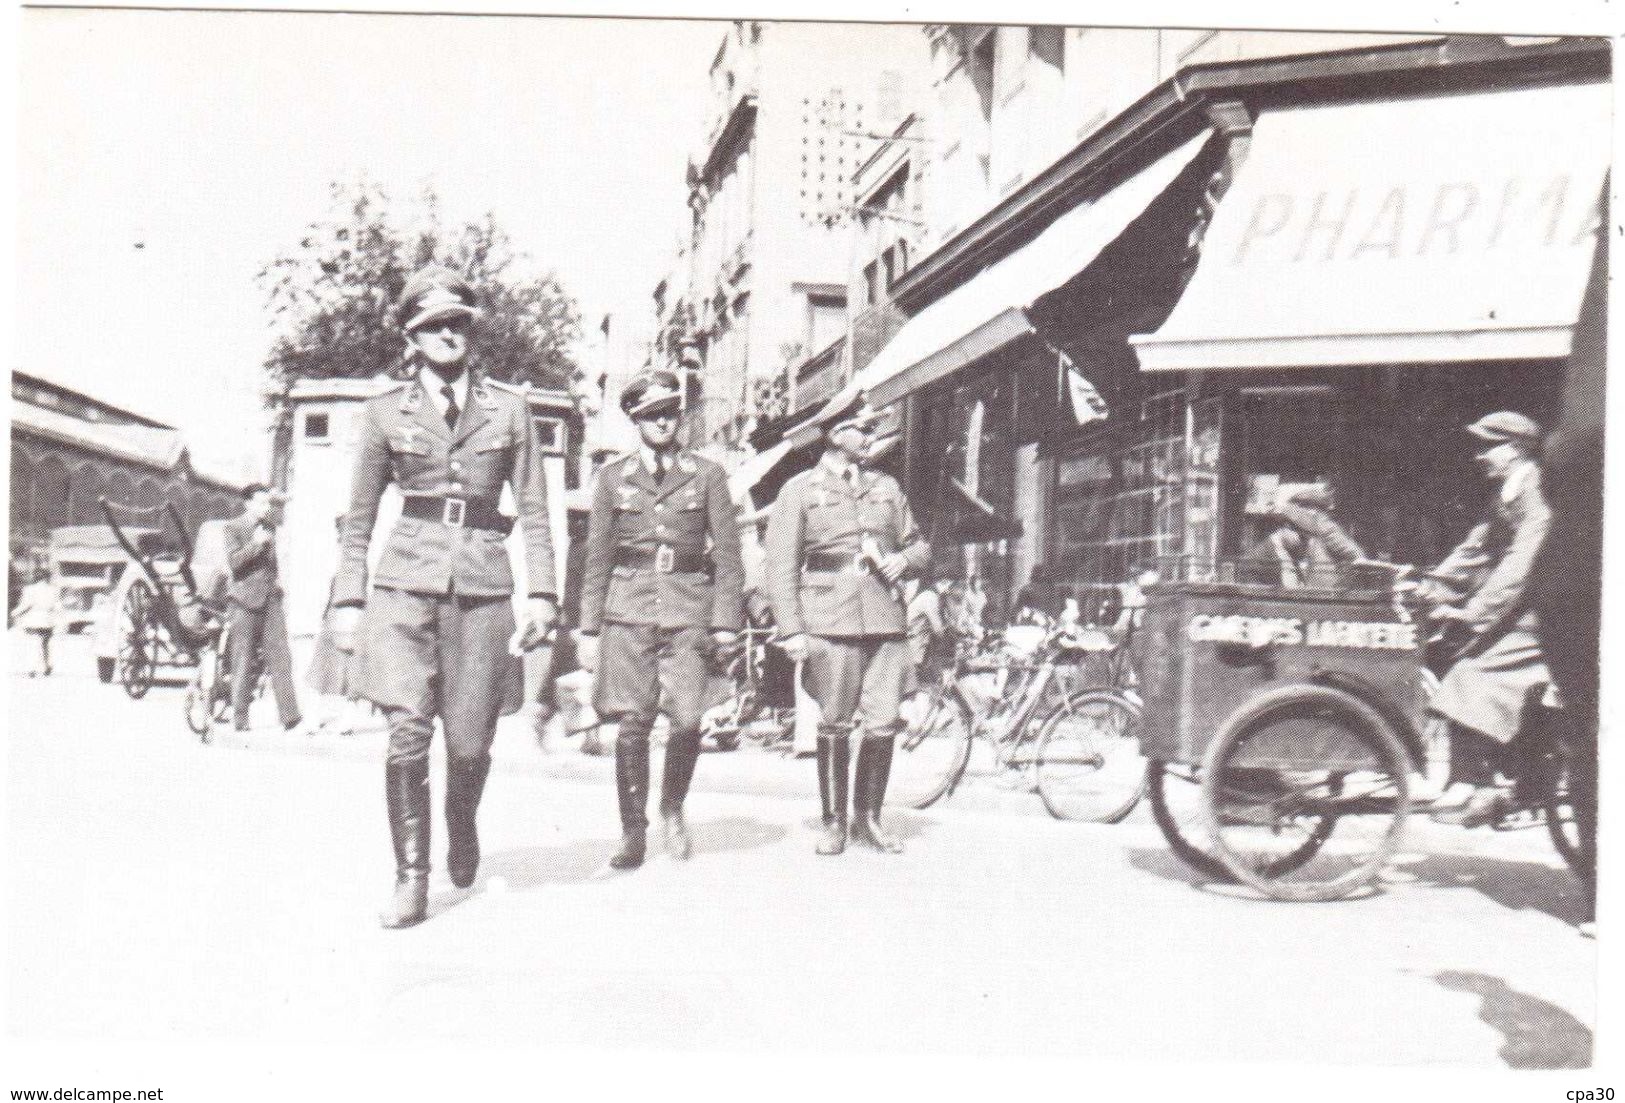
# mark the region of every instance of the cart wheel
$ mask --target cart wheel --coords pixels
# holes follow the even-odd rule
[[[1286,685],[1260,696],[1228,718],[1210,746],[1203,767],[1203,807],[1216,855],[1240,880],[1277,900],[1329,900],[1346,896],[1374,880],[1397,847],[1409,805],[1408,779],[1411,763],[1406,747],[1377,710],[1344,690],[1317,685]],[[1336,829],[1337,842],[1325,846]]]
[[[1147,784],[1152,815],[1173,853],[1188,866],[1210,881],[1227,883],[1235,880],[1233,874],[1211,851],[1201,809],[1200,775],[1196,767],[1151,761],[1147,769]]]
[[[959,698],[936,689],[925,698],[916,697],[912,703],[923,706],[913,719],[907,721],[897,741],[897,754],[890,782],[890,802],[915,809],[925,809],[950,791],[963,774],[970,755],[971,717],[968,709]]]
[[[1108,689],[1092,689],[1070,695],[1046,718],[1040,730],[1036,754],[1036,785],[1047,810],[1057,819],[1114,824],[1128,815],[1146,793],[1148,764],[1140,751],[1139,706],[1121,693]]]
[[[120,641],[116,673],[128,696],[135,700],[143,697],[152,685],[156,659],[154,614],[150,589],[144,581],[137,579],[126,593],[121,616],[125,629]]]

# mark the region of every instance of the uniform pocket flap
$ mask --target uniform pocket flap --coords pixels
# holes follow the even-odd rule
[[[415,535],[421,530],[422,522],[414,518],[403,518],[397,521],[394,530],[395,534],[405,536]]]
[[[504,432],[483,439],[475,445],[475,451],[481,453],[501,450],[510,447],[513,439],[510,434]]]

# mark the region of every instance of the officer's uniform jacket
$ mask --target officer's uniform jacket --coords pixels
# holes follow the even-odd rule
[[[334,587],[335,605],[364,604],[367,592],[369,548],[381,496],[391,481],[409,498],[416,495],[448,496],[485,503],[494,511],[505,482],[511,485],[524,540],[528,595],[557,597],[542,457],[525,399],[515,389],[475,376],[454,432],[415,378],[368,401],[364,408],[360,443]],[[452,505],[436,521],[402,516],[391,532],[371,581],[376,585],[421,594],[491,597],[511,595],[514,584],[502,532],[457,523],[458,508]]]
[[[604,622],[672,628],[694,627],[732,631],[742,628],[743,570],[736,512],[721,466],[687,452],[677,452],[664,480],[659,485],[640,454],[636,452],[605,464],[597,475],[588,535],[579,627],[586,634],[597,634]],[[709,554],[710,571],[662,569],[661,560],[669,556],[671,564]],[[648,565],[617,565],[623,547],[639,558],[655,557]]]
[[[774,505],[767,534],[767,586],[779,632],[783,637],[804,633],[832,637],[901,636],[906,632],[906,610],[900,594],[876,571],[858,564],[865,535],[872,536],[882,554],[901,552],[907,561],[905,576],[922,574],[930,562],[930,548],[921,536],[900,485],[888,474],[860,470],[857,493],[824,461],[787,481]],[[840,556],[854,565],[842,570],[803,570],[808,554]]]

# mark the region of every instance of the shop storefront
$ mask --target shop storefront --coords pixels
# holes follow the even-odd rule
[[[1158,558],[1178,557],[1199,572],[1250,555],[1270,524],[1266,510],[1279,486],[1320,481],[1336,489],[1342,519],[1371,556],[1402,562],[1436,562],[1482,512],[1485,494],[1461,428],[1490,409],[1515,409],[1552,425],[1601,214],[1610,142],[1606,52],[1568,44],[1544,53],[1509,51],[1474,69],[1421,51],[1374,54],[1322,56],[1297,73],[1205,70],[1206,97],[1177,87],[1163,107],[1123,121],[1114,143],[1142,151],[1138,159],[1119,158],[1081,201],[987,263],[974,256],[922,262],[916,278],[948,283],[854,381],[880,400],[907,405],[909,493],[937,531],[938,570],[981,574],[993,604],[1007,603],[1039,562],[1096,617],[1110,618],[1118,585]],[[1003,522],[994,540],[966,538],[963,526],[992,512]],[[1103,410],[1083,410],[1072,383],[1084,379]],[[1009,202],[1012,219],[1039,202],[1019,192]],[[951,283],[952,264],[971,272]]]
[[[1483,485],[1474,472],[1462,426],[1493,409],[1515,409],[1552,426],[1602,212],[1609,146],[1610,98],[1606,84],[1588,83],[1348,104],[1302,106],[1260,113],[1234,178],[1211,219],[1193,278],[1161,327],[1130,339],[1146,378],[1182,380],[1187,407],[1184,541],[1164,549],[1200,562],[1244,558],[1263,536],[1264,512],[1279,485],[1317,481],[1335,488],[1344,522],[1371,556],[1424,564],[1439,559],[1483,510]]]

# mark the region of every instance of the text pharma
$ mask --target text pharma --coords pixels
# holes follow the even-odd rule
[[[1394,186],[1386,190],[1353,188],[1320,191],[1312,194],[1259,193],[1243,225],[1230,262],[1237,265],[1253,261],[1331,262],[1490,251],[1498,248],[1571,247],[1588,242],[1601,224],[1598,195],[1578,195],[1565,174],[1552,179],[1533,181],[1515,178],[1488,185],[1465,181]]]
[[[1305,622],[1298,618],[1269,618],[1237,615],[1223,616],[1197,614],[1191,618],[1187,627],[1187,637],[1191,642],[1232,643],[1259,647],[1273,645],[1384,650],[1418,650],[1417,626],[1403,623],[1320,620]]]

